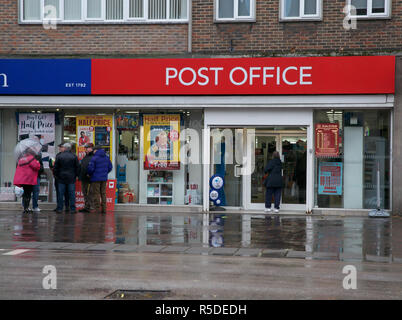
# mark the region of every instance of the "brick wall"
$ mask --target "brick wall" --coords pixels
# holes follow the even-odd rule
[[[58,24],[56,30],[45,30],[42,25],[18,24],[18,0],[0,0],[0,55],[110,55],[155,54],[167,52],[172,53],[187,52],[187,38],[188,24],[153,24],[149,25],[139,24],[119,24],[66,25]]]
[[[193,0],[193,30],[192,49],[193,53],[216,54],[296,54],[326,54],[333,52],[340,54],[344,53],[373,54],[380,52],[401,52],[402,44],[402,0],[392,0],[392,20],[379,20],[357,21],[357,30],[344,31],[343,24],[344,14],[342,10],[347,0],[324,0],[323,9],[323,21],[315,22],[279,22],[279,0],[257,0],[257,14],[255,23],[213,23],[214,0]],[[0,0],[0,56],[37,55],[127,55],[182,54],[187,53],[187,24],[135,24],[58,25],[56,30],[45,30],[42,25],[18,25],[18,0]]]
[[[323,20],[316,22],[279,22],[279,0],[256,0],[256,23],[213,23],[213,10],[214,0],[193,0],[193,51],[209,53],[229,53],[232,45],[232,53],[282,54],[327,53],[332,51],[339,53],[354,51],[362,53],[372,53],[384,50],[402,51],[402,0],[392,0],[392,20],[372,20],[366,21],[358,20],[356,30],[346,31],[343,27],[344,14],[342,10],[347,0],[323,0]]]

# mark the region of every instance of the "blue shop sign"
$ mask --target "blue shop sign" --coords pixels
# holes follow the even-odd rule
[[[10,94],[11,95],[17,94],[38,95],[91,95],[91,59],[0,59],[0,95]]]

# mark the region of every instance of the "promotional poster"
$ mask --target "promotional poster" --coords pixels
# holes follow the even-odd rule
[[[180,148],[179,134],[180,130],[180,115],[143,115],[144,137],[144,170],[179,170],[180,168],[179,152]]]
[[[85,144],[92,143],[96,146],[102,146],[105,150],[106,153],[112,161],[113,135],[113,115],[78,115],[76,119],[77,123],[76,129],[77,143],[77,155],[79,160],[82,160],[85,156]]]
[[[343,166],[342,162],[322,162],[319,166],[318,194],[323,195],[342,195],[342,170]]]

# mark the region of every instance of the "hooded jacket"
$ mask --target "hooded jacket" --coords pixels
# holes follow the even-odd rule
[[[23,185],[36,185],[37,183],[38,172],[40,168],[40,163],[32,155],[28,155],[23,157],[19,159],[14,177],[14,182],[13,180],[14,185],[21,187]]]
[[[90,177],[90,181],[92,182],[103,181],[107,181],[108,174],[112,169],[113,167],[111,162],[109,158],[106,154],[104,149],[98,149],[92,157],[87,168],[87,173]]]
[[[283,186],[282,168],[282,164],[281,160],[277,158],[273,158],[273,159],[269,161],[265,168],[264,172],[269,174],[265,181],[264,180],[264,185],[268,188],[282,188]]]

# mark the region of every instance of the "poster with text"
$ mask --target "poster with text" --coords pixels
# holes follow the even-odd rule
[[[42,159],[44,168],[49,168],[49,162],[50,158],[55,158],[55,113],[19,113],[18,138],[19,142],[20,141],[27,138],[37,137],[42,145]]]
[[[342,162],[321,162],[319,166],[318,185],[318,194],[323,195],[342,195],[342,169],[343,165]]]
[[[85,157],[85,145],[88,143],[92,143],[96,146],[101,146],[105,151],[107,155],[112,161],[112,157],[113,125],[113,115],[78,115],[76,119],[77,153],[78,159],[81,160]]]
[[[165,115],[143,115],[144,136],[144,140],[143,144],[144,148],[144,170],[179,170],[180,168],[179,154],[180,144],[179,138],[180,126],[180,115],[172,114],[167,114]]]
[[[116,192],[116,188],[117,184],[116,180],[107,180],[106,187],[106,211],[113,211],[115,206]],[[82,191],[82,186],[81,181],[77,180],[76,183],[75,193],[76,195],[76,206],[77,210],[83,209],[85,205],[84,196],[83,192]]]
[[[320,123],[316,124],[315,131],[315,153],[317,157],[335,157],[339,156],[339,123]]]

